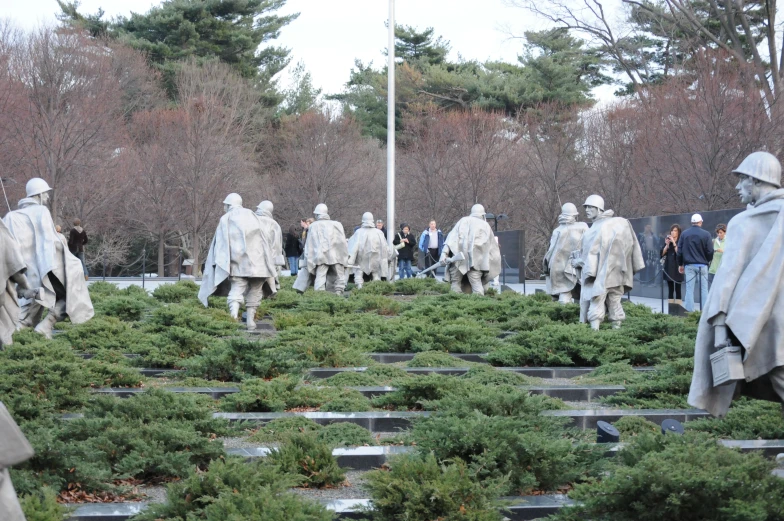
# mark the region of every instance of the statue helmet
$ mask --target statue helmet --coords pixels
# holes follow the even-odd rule
[[[470,215],[473,217],[480,217],[484,219],[486,213],[484,208],[483,205],[479,204],[474,204],[471,209],[471,211]]]
[[[605,211],[604,204],[605,206],[604,199],[600,196],[595,194],[588,197],[583,205],[584,207],[588,206],[592,206],[597,208],[601,211]]]
[[[32,197],[52,190],[51,188],[45,180],[41,178],[31,178],[26,184],[26,197]]]
[[[562,206],[561,211],[561,213],[565,215],[572,216],[577,216],[579,213],[576,207],[573,203],[566,203]]]
[[[368,224],[373,225],[374,223],[374,218],[372,213],[370,212],[364,212],[362,216],[362,223],[364,224]]]
[[[231,193],[224,198],[223,204],[233,206],[242,206],[242,199],[240,195],[236,193]]]
[[[328,209],[326,205],[327,204],[321,203],[315,207],[314,211],[314,215],[318,216],[319,215],[324,215],[328,214]]]
[[[257,205],[257,210],[264,212],[268,212],[268,213],[272,214],[274,207],[273,203],[272,202],[268,200],[263,200],[265,201],[260,202],[258,206]]]
[[[732,173],[746,175],[750,177],[773,185],[781,189],[781,164],[775,156],[767,152],[761,151],[750,153]]]

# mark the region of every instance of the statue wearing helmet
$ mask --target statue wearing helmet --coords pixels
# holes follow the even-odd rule
[[[10,233],[4,223],[0,219],[0,349],[12,343],[12,336],[16,329],[20,312],[18,297],[32,299],[38,295],[38,291],[30,288],[29,282],[25,274],[27,268],[19,245]]]
[[[492,229],[486,221],[484,207],[480,204],[475,204],[471,209],[470,215],[462,218],[458,221],[446,237],[440,261],[449,265],[444,278],[444,282],[451,282],[451,291],[484,295],[486,286],[501,272],[501,259],[499,247]],[[447,258],[462,253],[464,260],[448,263]]]
[[[68,316],[72,323],[79,324],[91,319],[94,313],[81,261],[70,252],[63,236],[58,233],[47,205],[51,189],[44,179],[32,178],[26,185],[26,198],[19,201],[18,209],[10,212],[3,219],[5,226],[20,248],[23,261],[27,268],[25,274],[32,288],[41,288],[37,291],[28,291],[20,303],[21,307],[15,319],[18,327],[35,327],[35,331],[50,339],[55,322]]]
[[[343,226],[338,222],[330,219],[327,206],[321,202],[314,210],[315,221],[309,225],[305,242],[303,254],[300,260],[300,270],[293,288],[302,294],[312,283],[316,291],[329,291],[339,295],[343,292],[345,285],[345,267],[348,257],[347,243]]]
[[[597,330],[607,314],[614,328],[618,328],[626,316],[620,302],[624,293],[632,289],[634,274],[646,267],[640,245],[630,222],[626,219],[614,216],[614,211],[604,209],[605,204],[602,196],[592,195],[585,200],[584,207],[588,218],[592,223],[590,228],[583,234],[579,251],[574,253],[571,260],[572,266],[578,270],[581,286],[580,302],[581,306],[580,322],[589,322],[593,330]]]
[[[572,303],[573,291],[577,290],[576,296],[579,296],[579,278],[577,272],[570,262],[572,252],[579,250],[583,234],[588,228],[586,223],[577,221],[578,211],[574,203],[565,203],[562,207],[558,220],[559,225],[553,232],[551,237],[550,246],[543,259],[543,272],[546,277],[546,293],[558,298],[559,302],[563,304]]]
[[[691,405],[708,410],[712,415],[721,417],[726,414],[734,397],[740,395],[772,401],[784,402],[784,312],[784,292],[781,288],[784,280],[784,191],[781,187],[781,165],[776,157],[766,152],[753,152],[732,172],[738,176],[737,188],[742,203],[747,205],[746,210],[733,217],[727,227],[724,252],[700,318],[695,349],[694,371],[688,401]]]
[[[280,275],[281,269],[285,264],[285,258],[283,254],[283,239],[281,227],[273,217],[273,213],[274,207],[271,201],[265,200],[258,205],[255,213],[258,217],[261,223],[264,237],[270,246],[271,250],[275,256],[276,271],[275,282],[276,291],[280,289]]]
[[[362,224],[354,233],[348,242],[348,265],[354,265],[354,282],[357,288],[361,288],[366,275],[374,281],[384,279],[389,280],[390,274],[389,269],[390,261],[394,256],[394,250],[389,249],[386,238],[381,230],[376,227],[372,213],[367,212],[362,215]]]
[[[198,298],[207,307],[209,295],[220,291],[219,287],[229,285],[228,296],[228,305],[231,316],[238,321],[240,308],[245,302],[247,314],[247,330],[256,329],[255,318],[256,311],[263,297],[271,297],[275,295],[276,257],[271,245],[265,237],[265,232],[258,216],[251,210],[243,207],[241,197],[233,192],[224,199],[225,214],[221,217],[208,253]]]

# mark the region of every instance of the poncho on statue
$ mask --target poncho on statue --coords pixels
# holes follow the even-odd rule
[[[258,216],[252,211],[242,207],[240,201],[239,205],[231,206],[227,212],[221,217],[207,256],[199,297],[200,301],[207,307],[208,297],[214,293],[220,284],[230,277],[236,277],[250,279],[261,279],[274,278],[276,274],[275,253],[270,244],[265,238],[265,232],[270,232],[263,227]]]
[[[25,270],[26,266],[19,246],[8,230],[3,221],[0,219],[0,292],[0,338],[0,346],[10,344],[18,322],[20,309],[15,284],[11,281],[11,277],[20,272]]]
[[[465,259],[456,263],[455,268],[460,274],[465,275],[471,270],[481,271],[481,284],[485,286],[501,273],[501,259],[500,250],[491,227],[484,219],[485,213],[483,207],[480,211],[472,211],[471,215],[461,218],[450,231],[445,240],[445,245],[452,254],[462,253]],[[443,280],[450,281],[452,276],[449,269]]]
[[[348,259],[348,252],[344,229],[341,223],[331,220],[326,205],[321,202],[314,210],[316,220],[309,225],[303,254],[300,260],[300,270],[292,287],[301,294],[312,284],[317,291],[324,290],[342,294],[345,287],[345,265]]]
[[[81,261],[68,250],[67,244],[57,232],[49,210],[32,198],[26,198],[19,201],[19,209],[8,213],[3,220],[8,230],[19,246],[27,268],[26,275],[32,287],[43,287],[43,295],[37,302],[45,308],[52,309],[55,305],[57,297],[50,274],[57,278],[65,290],[65,311],[72,323],[78,324],[85,322],[94,316],[94,312],[87,286]]]
[[[348,242],[348,264],[357,266],[366,275],[377,274],[380,278],[389,279],[389,272],[390,250],[383,232],[375,227],[373,215],[369,213],[364,213],[361,227],[356,230]]]
[[[579,282],[579,276],[577,270],[570,264],[571,253],[580,249],[582,237],[588,228],[586,223],[576,221],[577,210],[571,205],[574,210],[574,214],[569,214],[564,211],[559,217],[559,225],[553,232],[551,237],[550,246],[543,259],[543,270],[546,274],[546,293],[553,295],[558,295],[572,291]]]
[[[784,365],[784,189],[777,189],[731,219],[727,227],[726,242],[733,246],[724,251],[721,264],[715,276],[701,317],[696,341],[693,378],[688,398],[689,405],[708,410],[713,416],[722,416],[726,414],[734,395],[736,383],[713,388],[713,381],[710,356],[714,349],[714,328],[710,322],[720,314],[726,314],[725,323],[744,350],[743,369],[746,378],[741,393],[757,398],[781,401],[767,380],[761,377]]]
[[[630,291],[633,287],[634,274],[645,267],[642,251],[631,224],[627,219],[616,217],[611,209],[603,212],[583,235],[582,240],[580,257],[584,263],[581,270],[581,281],[582,287],[581,300],[585,301],[605,293],[610,288],[623,287],[623,292]]]

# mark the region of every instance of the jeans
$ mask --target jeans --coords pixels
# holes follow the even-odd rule
[[[290,268],[290,271],[292,276],[296,276],[298,273],[298,264],[299,258],[297,257],[287,257]]]
[[[82,250],[81,252],[75,252],[74,255],[78,258],[79,258],[82,264],[85,277],[89,276],[89,275],[85,260],[85,254]]]
[[[412,265],[412,261],[409,259],[406,260],[402,259],[398,259],[398,271],[399,279],[409,278],[413,278]]]
[[[700,309],[704,309],[707,300],[708,290],[708,269],[707,265],[689,264],[684,266],[684,275],[686,287],[683,306],[688,312],[694,311],[694,291],[695,285],[699,280],[700,284]]]

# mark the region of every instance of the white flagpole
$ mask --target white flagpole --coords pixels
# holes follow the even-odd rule
[[[395,0],[389,0],[388,55],[388,106],[387,129],[387,239],[391,248],[395,233],[395,13],[394,8]]]

